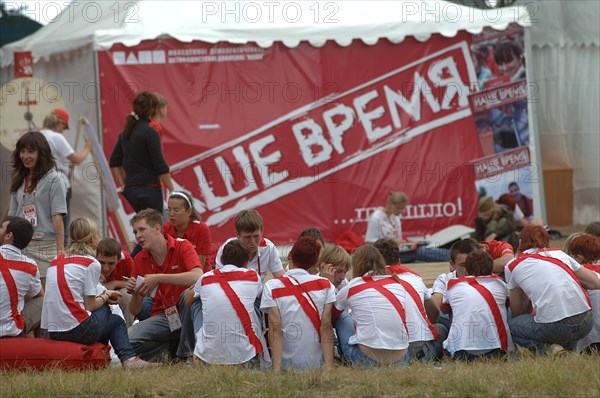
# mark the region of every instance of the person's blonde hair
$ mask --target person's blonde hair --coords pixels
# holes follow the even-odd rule
[[[355,250],[352,255],[353,277],[359,277],[371,272],[372,275],[387,275],[387,271],[384,259],[379,251],[373,245],[363,245]]]
[[[351,263],[351,258],[347,251],[343,248],[341,246],[332,244],[325,247],[320,256],[319,260],[319,264],[324,263],[333,265],[334,267],[343,266],[346,272],[350,269]]]
[[[51,114],[49,115],[48,115],[44,118],[42,127],[46,129],[55,130],[60,121],[60,119],[55,115]]]
[[[395,204],[401,203],[405,203],[408,204],[409,200],[407,195],[403,192],[399,191],[395,192],[391,192],[388,198],[388,202]]]
[[[93,241],[98,235],[99,229],[95,221],[89,218],[78,218],[71,223],[69,227],[69,233],[70,243],[68,247],[65,251],[65,254],[70,255],[86,255],[95,256],[96,252]]]

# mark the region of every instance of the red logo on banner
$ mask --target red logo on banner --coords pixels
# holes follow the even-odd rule
[[[24,52],[14,52],[15,78],[29,77],[33,77],[33,66],[32,55],[30,51],[26,51]]]

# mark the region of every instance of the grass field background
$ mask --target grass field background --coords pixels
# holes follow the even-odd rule
[[[368,370],[353,369],[342,367],[325,372],[285,373],[275,375],[267,371],[248,370],[236,367],[200,367],[196,365],[175,365],[146,370],[124,370],[120,368],[111,368],[99,371],[75,372],[64,372],[56,370],[41,372],[0,372],[0,396],[5,397],[168,397],[204,397],[225,396],[262,397],[266,396],[285,397],[387,397],[401,396],[426,397],[551,397],[559,396],[576,397],[598,397],[600,393],[600,362],[598,356],[582,356],[571,353],[561,357],[526,358],[511,362],[495,361],[472,363],[444,362],[439,366],[417,364],[407,368],[384,368]]]

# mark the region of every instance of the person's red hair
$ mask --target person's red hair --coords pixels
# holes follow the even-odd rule
[[[295,267],[308,270],[317,264],[321,249],[321,243],[312,237],[301,237],[296,241],[291,250],[290,257]]]
[[[600,260],[600,238],[594,236],[589,234],[583,234],[573,238],[570,244],[568,249],[571,256],[579,256],[583,258],[582,263],[591,263]]]
[[[519,235],[519,253],[529,249],[536,248],[540,249],[545,248],[549,246],[550,237],[544,227],[539,225],[528,225],[523,229]]]
[[[502,194],[496,201],[497,204],[502,204],[506,206],[512,211],[514,212],[517,204],[515,199],[509,194]]]

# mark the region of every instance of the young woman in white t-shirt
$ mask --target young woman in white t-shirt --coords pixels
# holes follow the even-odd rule
[[[337,294],[335,306],[337,311],[343,311],[337,320],[335,326],[343,358],[349,365],[366,366],[376,366],[388,364],[399,365],[404,365],[407,359],[406,355],[409,343],[409,338],[406,322],[405,301],[408,294],[397,280],[396,276],[388,275],[384,260],[378,250],[371,245],[364,245],[355,250],[352,256],[352,265],[354,278]]]

